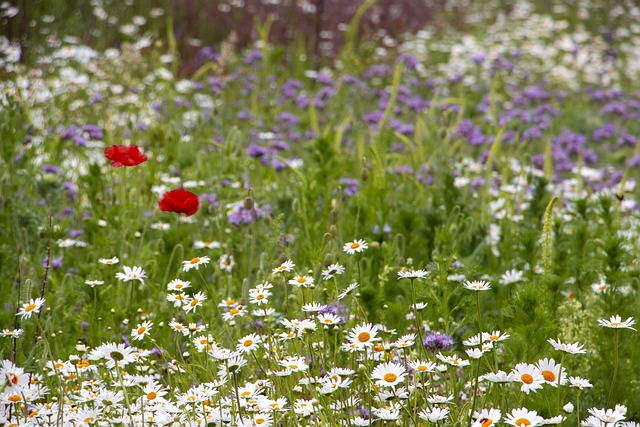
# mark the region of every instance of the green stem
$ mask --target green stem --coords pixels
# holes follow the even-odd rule
[[[614,369],[610,387],[606,404],[605,408],[608,408],[611,401],[614,386],[617,378],[618,364],[618,341],[619,329],[615,329],[614,334]]]
[[[119,364],[119,361],[115,360],[115,366],[117,374],[124,396],[125,400],[125,404],[129,415],[131,427],[135,427],[132,410],[131,409],[131,405],[127,390],[125,386],[124,381]]]

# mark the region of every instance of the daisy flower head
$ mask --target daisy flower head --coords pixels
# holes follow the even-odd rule
[[[182,291],[187,288],[190,287],[191,282],[189,281],[184,281],[180,279],[175,279],[173,280],[167,284],[167,290],[170,291]]]
[[[389,406],[382,408],[372,408],[373,415],[377,418],[382,420],[389,421],[393,421],[398,419],[400,414],[400,409],[393,406]]]
[[[307,370],[309,366],[303,357],[297,356],[299,357],[288,357],[283,360],[279,362],[279,365],[284,367],[288,369],[293,372],[303,372]]]
[[[475,412],[473,416],[474,420],[475,420],[471,427],[489,427],[499,422],[501,418],[501,411],[496,409],[483,409],[479,412]]]
[[[491,289],[491,286],[489,282],[486,282],[481,280],[479,281],[466,281],[463,285],[465,289],[467,289],[475,291],[485,291]]]
[[[421,360],[411,361],[408,364],[411,369],[415,372],[422,373],[432,373],[436,371],[436,364],[433,362]]]
[[[234,257],[230,255],[225,254],[220,257],[219,262],[219,266],[222,271],[227,271],[225,272],[231,273],[233,268],[235,264]]]
[[[172,330],[185,336],[189,336],[189,330],[186,326],[181,323],[174,320],[169,323],[169,325]]]
[[[482,341],[485,342],[498,342],[506,340],[511,336],[505,333],[500,333],[502,332],[498,330],[496,331],[492,331],[491,333],[483,332],[482,335]]]
[[[415,270],[399,271],[398,274],[398,280],[406,278],[409,279],[421,279],[427,276],[428,272],[423,269],[419,269],[421,270]]]
[[[545,418],[542,423],[544,425],[556,425],[561,423],[566,420],[566,417],[562,415],[558,415],[550,418]]]
[[[234,321],[236,317],[242,317],[246,315],[247,311],[245,307],[243,306],[238,305],[238,306],[232,308],[228,311],[222,314],[223,319],[226,321]]]
[[[321,274],[323,279],[324,280],[329,280],[335,277],[335,275],[340,275],[344,273],[345,269],[342,265],[336,263],[329,265],[326,269],[322,270]]]
[[[337,325],[341,323],[342,319],[336,314],[329,312],[325,312],[327,313],[318,314],[317,319],[320,323],[320,324],[330,326]]]
[[[199,271],[199,266],[208,264],[210,262],[210,258],[206,256],[201,256],[203,257],[195,257],[191,259],[186,261],[182,261],[183,265],[183,271],[186,272],[194,268]]]
[[[536,391],[542,388],[544,381],[542,374],[536,366],[525,363],[518,363],[511,372],[517,375],[516,381],[521,383],[521,390],[527,394],[531,391]]]
[[[381,387],[395,387],[399,383],[403,382],[407,374],[406,368],[399,364],[390,362],[381,364],[375,367],[371,375],[371,378],[377,380],[377,385]]]
[[[536,366],[540,371],[542,376],[545,383],[550,385],[557,388],[559,382],[561,386],[562,385],[566,384],[567,381],[565,369],[558,364],[556,364],[553,358],[549,359],[546,358],[539,360]]]
[[[271,273],[276,274],[284,272],[288,272],[292,271],[295,266],[295,264],[290,260],[288,260],[284,262],[279,266],[273,269]]]
[[[312,277],[308,276],[304,276],[296,275],[294,278],[288,281],[289,284],[298,287],[307,287],[313,284],[314,283],[314,279]]]
[[[183,293],[178,293],[180,294],[167,294],[167,298],[166,296],[167,301],[172,302],[174,306],[175,307],[179,307],[189,303],[190,301],[190,297]]]
[[[141,340],[145,338],[149,333],[153,325],[153,323],[149,321],[145,321],[141,324],[138,324],[137,327],[132,329],[131,334],[134,340]]]
[[[512,372],[507,374],[506,372],[500,370],[494,373],[492,372],[487,373],[481,376],[481,379],[495,383],[505,383],[518,381],[518,377],[517,374]]]
[[[313,313],[322,311],[328,307],[327,305],[314,302],[310,303],[309,303],[302,306],[302,310],[305,312],[309,312]]]
[[[431,404],[448,404],[452,403],[453,397],[453,395],[445,396],[437,394],[432,394],[427,397],[427,401]]]
[[[559,338],[558,340],[548,339],[550,340],[546,340],[553,346],[555,350],[561,351],[570,354],[585,354],[586,350],[583,349],[585,345],[581,345],[577,342],[570,344],[562,343]]]
[[[337,299],[338,301],[344,299],[347,295],[360,286],[359,283],[353,282],[355,283],[352,283],[342,292],[338,295]]]
[[[207,248],[221,248],[221,244],[219,242],[215,241],[201,241],[198,240],[194,241],[194,248],[198,249]]]
[[[3,384],[3,392],[21,393],[25,392],[29,385],[29,381],[30,377],[29,374],[25,374],[24,369],[16,366],[14,363],[9,360],[3,360],[0,364],[0,384]]]
[[[15,339],[19,338],[24,332],[24,330],[22,329],[4,329],[0,332],[0,336],[5,337],[12,337]]]
[[[84,283],[88,285],[92,288],[99,286],[104,284],[104,281],[100,280],[86,280]]]
[[[589,413],[604,423],[610,424],[614,424],[625,419],[627,410],[626,406],[620,405],[616,405],[615,409],[606,409],[590,408],[588,411]]]
[[[456,355],[447,356],[442,354],[443,353],[439,353],[435,356],[443,362],[455,367],[462,367],[467,366],[471,363],[467,360],[465,360],[460,358]]]
[[[620,315],[615,315],[611,316],[609,320],[603,319],[598,319],[599,326],[602,326],[610,328],[619,329],[625,328],[630,329],[636,331],[636,329],[632,327],[635,323],[635,320],[631,317],[622,322]]]
[[[444,419],[448,416],[449,412],[448,408],[435,407],[430,410],[424,409],[418,414],[420,418],[431,423],[435,423]]]
[[[135,266],[133,267],[123,266],[123,272],[117,272],[115,278],[126,282],[134,280],[137,280],[144,284],[144,280],[147,276],[145,271],[140,267]]]
[[[512,410],[510,414],[506,414],[504,422],[513,426],[518,427],[535,427],[543,424],[544,419],[538,415],[536,411],[531,411],[525,408],[517,408]]]
[[[24,319],[29,319],[34,314],[39,313],[41,309],[45,302],[45,298],[39,298],[34,299],[30,299],[30,302],[24,303],[16,315],[16,316],[20,316]]]
[[[499,282],[503,285],[507,285],[519,282],[524,280],[523,276],[523,272],[518,270],[513,269],[503,273],[501,277]]]
[[[351,255],[362,252],[368,248],[368,244],[363,240],[361,239],[359,240],[353,240],[355,241],[345,243],[343,249],[347,254]]]
[[[191,311],[195,311],[198,306],[202,305],[202,302],[207,299],[206,295],[202,292],[199,292],[193,296],[186,305],[183,306],[183,308],[187,313]]]
[[[355,344],[361,346],[372,346],[373,342],[377,340],[377,334],[379,330],[378,326],[368,323],[364,323],[357,326],[352,329],[347,338],[350,343]]]
[[[259,287],[260,288],[250,289],[249,291],[250,303],[260,305],[264,304],[268,304],[269,300],[267,299],[273,294],[269,290],[265,288]]]
[[[249,353],[257,349],[260,344],[262,343],[262,339],[259,335],[255,334],[250,334],[238,340],[236,348],[237,351],[243,353]]]
[[[125,344],[105,343],[91,351],[88,356],[88,360],[106,360],[106,368],[114,368],[116,363],[121,367],[123,367],[135,361],[134,349],[131,347],[125,347]]]
[[[590,388],[594,386],[588,381],[590,380],[579,377],[569,377],[569,386],[572,387],[577,388],[581,390],[585,388]]]
[[[101,264],[108,265],[113,265],[119,263],[119,258],[114,256],[115,257],[109,258],[101,258],[97,261]]]

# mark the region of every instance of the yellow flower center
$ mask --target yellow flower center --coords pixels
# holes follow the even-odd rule
[[[86,368],[90,366],[90,363],[86,360],[83,359],[78,362],[77,366],[79,369],[84,368]]]
[[[258,418],[256,419],[255,420],[255,424],[259,425],[264,423],[265,421],[266,423],[266,419],[262,418]]]
[[[191,307],[195,307],[197,304],[198,306],[199,300],[196,298],[194,298],[194,299],[190,304]]]
[[[203,245],[208,247],[211,246],[212,243],[207,241],[202,243],[205,244]]]
[[[521,380],[526,384],[530,384],[534,382],[533,378],[530,374],[526,374],[526,373],[522,375],[521,376]],[[517,425],[519,425],[518,423]]]
[[[350,248],[355,250],[356,249],[360,247],[360,244],[356,242],[353,242],[350,246]]]
[[[243,345],[246,347],[250,347],[253,343],[254,342],[250,339],[249,339],[245,341]]]
[[[542,371],[542,375],[545,380],[548,381],[552,382],[555,381],[556,377],[554,373],[552,371],[546,370],[544,371]]]
[[[85,418],[83,421],[83,422],[88,423],[92,423],[95,419],[92,417],[87,417],[89,418]]]
[[[225,301],[225,303],[228,307],[229,306],[235,305],[236,301],[233,299],[229,299]]]
[[[16,402],[18,402],[22,400],[21,396],[17,394],[11,396],[10,397],[9,395],[8,400],[15,403]]]
[[[524,418],[520,418],[515,421],[516,426],[527,426],[531,425],[531,423],[528,419]]]
[[[480,419],[481,425],[481,427],[488,427],[492,425],[494,420],[486,418],[481,420]]]
[[[393,373],[388,373],[384,375],[383,379],[387,382],[392,383],[396,381],[397,377],[398,376]]]
[[[362,332],[357,336],[358,341],[363,343],[369,341],[371,337],[371,336],[368,332],[364,331],[366,332]]]
[[[384,350],[384,346],[380,344],[376,344],[374,347],[374,351],[379,352],[385,351]]]
[[[143,326],[141,327],[137,330],[137,334],[140,335],[144,334],[144,333],[147,329],[147,328]]]
[[[427,369],[427,367],[423,365],[419,365],[421,366],[417,366],[417,370],[420,371],[426,371]]]
[[[289,367],[289,368],[293,370],[298,369],[298,365],[294,364],[290,364]]]
[[[152,391],[148,393],[147,396],[148,399],[151,400],[155,399],[157,397],[157,393],[153,391]]]
[[[260,294],[255,298],[258,300],[262,300],[266,297],[262,294]]]
[[[621,325],[621,323],[619,322],[612,322],[609,324],[613,327],[617,327]]]
[[[499,336],[495,335],[491,335],[489,338],[491,339],[489,340],[495,341],[499,339]]]
[[[30,312],[36,308],[36,304],[35,303],[31,303],[33,304],[30,304],[26,307],[25,307],[24,311],[26,312]]]
[[[299,277],[297,280],[298,283],[304,283],[308,280],[304,277]]]
[[[181,289],[183,288],[183,284],[179,284],[181,283],[175,285],[175,289]]]
[[[230,310],[229,314],[233,316],[234,315],[238,314],[241,311],[239,310],[240,309],[234,308]]]

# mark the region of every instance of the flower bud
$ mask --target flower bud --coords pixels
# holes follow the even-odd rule
[[[244,199],[244,208],[247,210],[252,210],[254,206],[254,202],[253,198],[249,196]]]
[[[362,168],[360,175],[362,183],[367,181],[369,176],[369,172],[367,168]]]
[[[571,402],[567,402],[562,408],[566,413],[571,414],[574,410],[574,406]]]

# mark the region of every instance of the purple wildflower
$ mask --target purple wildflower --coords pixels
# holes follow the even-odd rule
[[[424,337],[423,344],[426,349],[434,353],[440,351],[444,351],[448,350],[452,348],[454,344],[453,338],[445,334],[441,334],[436,332],[430,332]]]

